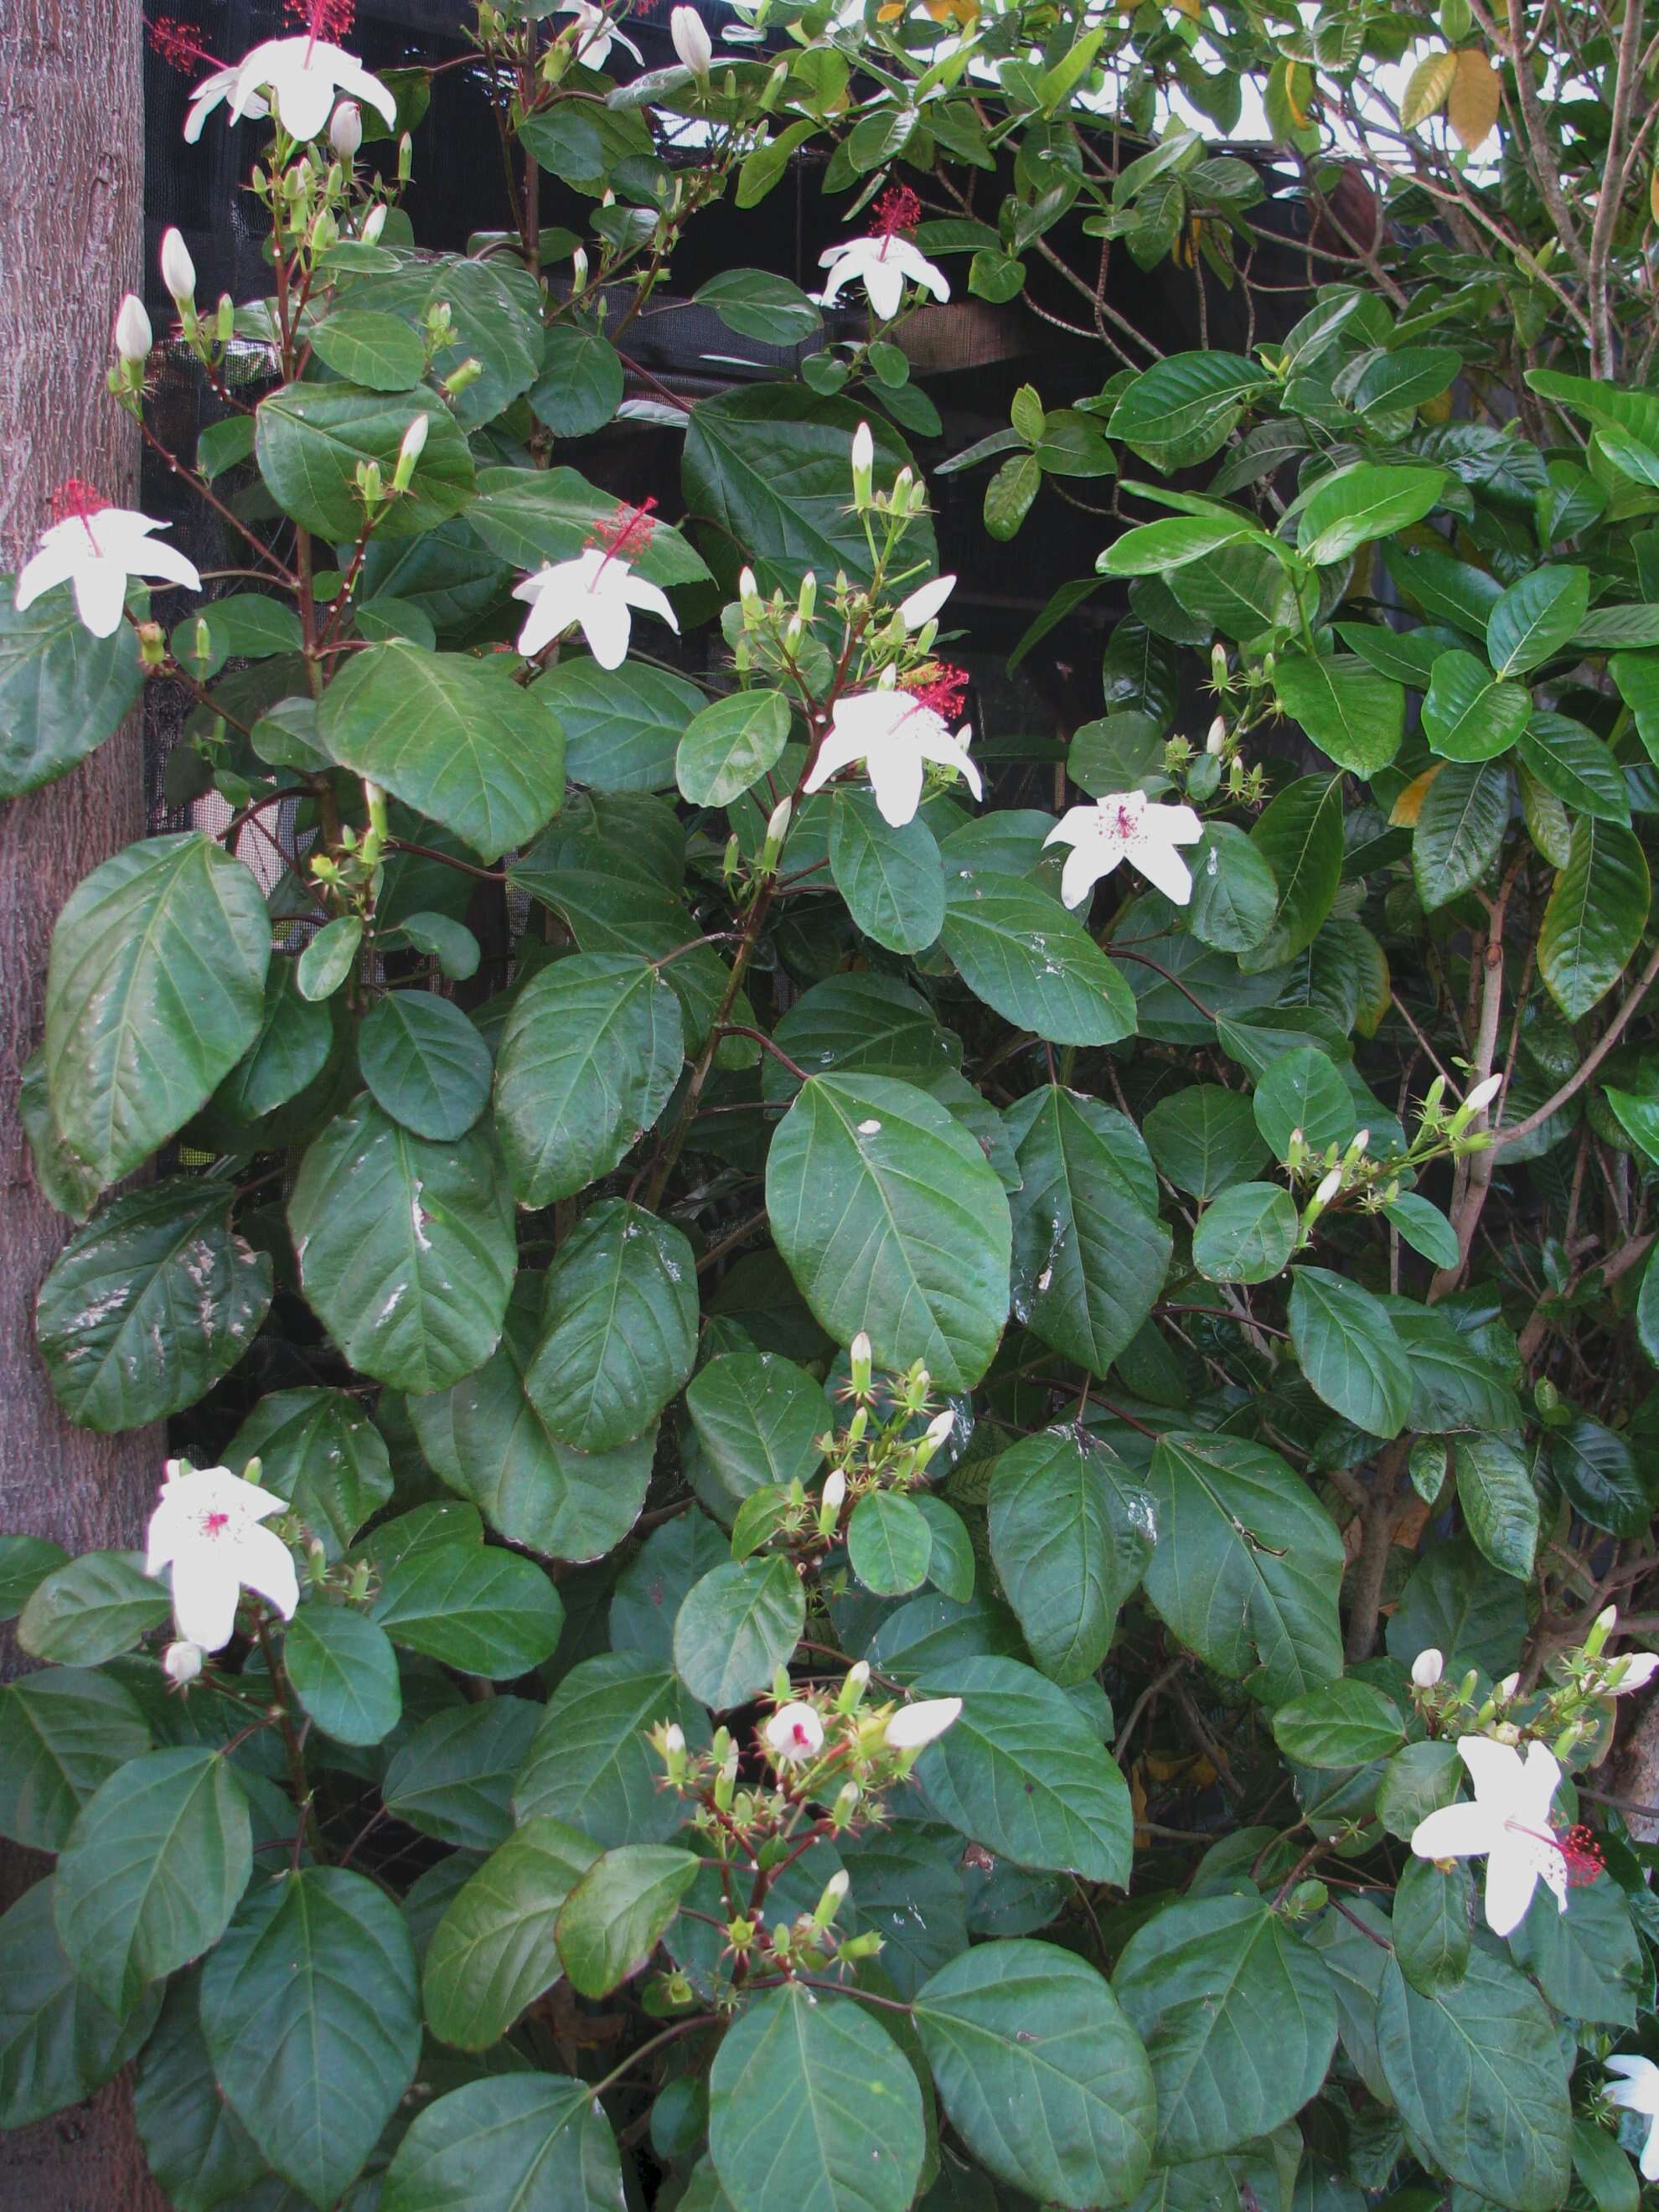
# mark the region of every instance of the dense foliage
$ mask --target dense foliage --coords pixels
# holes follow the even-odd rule
[[[270,295],[207,305],[175,234],[162,267],[214,418],[183,454],[146,410],[154,331],[125,307],[110,391],[212,514],[216,568],[76,483],[0,611],[0,789],[15,794],[72,769],[155,683],[192,698],[168,792],[228,806],[97,868],[57,921],[44,1040],[22,1099],[40,1184],[74,1225],[39,1297],[40,1350],[69,1419],[107,1431],[175,1417],[176,1462],[143,1552],[70,1559],[27,1534],[0,1545],[0,1583],[34,1670],[0,1693],[0,1831],[57,1863],[0,1923],[0,2120],[56,2112],[134,2060],[139,2133],[179,2212],[684,2206],[686,2212],[884,2212],[1021,2203],[1275,2212],[1633,2207],[1658,2084],[1651,1858],[1601,1763],[1644,1717],[1659,1449],[1659,1277],[1648,1267],[1659,1119],[1648,853],[1659,810],[1659,389],[1652,377],[1656,45],[1640,0],[1123,8],[758,0],[722,51],[679,9],[674,67],[641,75],[614,15],[481,3],[474,63],[500,118],[511,216],[462,255],[422,252],[399,203],[447,82],[349,63],[347,9],[332,1],[222,75],[176,25],[156,34],[201,85],[191,130],[246,129]],[[1004,542],[1082,508],[1100,555],[1021,641],[1021,659],[1121,592],[1091,716],[1059,733],[970,732],[927,477],[985,466],[984,528]],[[732,267],[699,295],[778,373],[690,404],[636,371],[629,339],[705,211],[757,207],[801,158],[845,227],[819,302],[777,270]],[[918,318],[963,299],[1056,329],[1058,389],[1019,388],[1006,431],[954,453],[910,368]],[[678,482],[637,480],[665,427],[684,439]],[[1218,149],[1260,126],[1272,158]]]

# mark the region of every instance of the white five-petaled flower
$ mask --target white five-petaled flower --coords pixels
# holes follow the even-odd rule
[[[16,584],[15,605],[22,612],[44,592],[64,581],[71,582],[81,621],[95,636],[109,637],[121,623],[129,579],[134,577],[202,588],[197,568],[173,546],[155,541],[150,533],[170,526],[134,511],[102,504],[94,490],[76,480],[64,487],[58,498],[60,518],[43,532],[39,550],[22,568]]]
[[[1487,1861],[1484,1908],[1488,1926],[1498,1937],[1508,1937],[1525,1915],[1538,1882],[1543,1881],[1565,1913],[1573,1864],[1567,1843],[1551,1828],[1551,1804],[1560,1779],[1560,1766],[1547,1748],[1536,1741],[1528,1744],[1524,1759],[1517,1749],[1485,1736],[1464,1735],[1456,1746],[1474,1788],[1474,1798],[1433,1811],[1419,1822],[1410,1838],[1413,1853],[1427,1860],[1485,1856]]]
[[[890,826],[901,827],[914,818],[921,800],[927,762],[952,767],[963,775],[977,799],[982,797],[981,776],[966,750],[973,732],[967,724],[953,735],[941,714],[908,690],[883,689],[838,700],[804,792],[813,794],[845,768],[863,762],[880,812]]]
[[[1639,2163],[1642,2175],[1647,2181],[1659,2181],[1659,2066],[1643,2056],[1613,2056],[1605,2061],[1609,2073],[1622,2077],[1607,2085],[1606,2094],[1611,2105],[1646,2117],[1650,2124]]]
[[[230,121],[268,114],[272,100],[283,128],[296,141],[315,140],[326,128],[343,93],[376,109],[392,128],[397,125],[397,103],[390,88],[367,70],[356,58],[324,39],[304,33],[262,42],[233,68],[216,72],[196,88],[184,133],[188,143],[198,138],[207,115],[222,101],[228,101]]]
[[[890,236],[867,236],[841,242],[821,253],[819,264],[829,272],[819,301],[825,305],[835,304],[843,286],[853,281],[861,282],[872,307],[882,320],[890,320],[898,313],[907,280],[924,288],[942,303],[950,298],[949,283],[944,273],[909,240],[896,234]]]
[[[784,1705],[771,1716],[763,1725],[763,1733],[770,1756],[778,1765],[805,1764],[815,1758],[823,1747],[824,1733],[822,1720],[814,1707],[799,1700]]]
[[[592,0],[569,0],[569,3],[560,7],[556,12],[574,17],[578,33],[574,45],[577,59],[597,70],[604,69],[613,42],[623,47],[638,63],[643,58],[637,46],[622,32],[603,8],[591,3]]]
[[[294,1556],[275,1532],[261,1525],[270,1516],[287,1510],[287,1501],[221,1467],[195,1471],[185,1462],[169,1461],[161,1499],[149,1523],[146,1571],[155,1577],[170,1566],[173,1613],[181,1638],[209,1652],[221,1649],[234,1633],[237,1606],[244,1587],[265,1598],[286,1619],[291,1619],[299,1601]]]
[[[585,549],[575,559],[545,566],[515,586],[514,596],[529,603],[531,610],[517,641],[520,653],[529,659],[573,625],[580,625],[596,661],[607,671],[617,668],[627,656],[634,607],[656,613],[678,634],[679,623],[663,590],[634,574],[627,559],[598,546]]]
[[[960,1716],[963,1700],[957,1697],[919,1701],[901,1707],[888,1722],[884,1735],[887,1747],[896,1750],[915,1750],[931,1742],[950,1728]]]
[[[1060,842],[1073,847],[1061,874],[1061,898],[1068,908],[1083,903],[1096,884],[1127,860],[1172,902],[1183,906],[1190,902],[1193,878],[1176,848],[1198,841],[1203,827],[1193,808],[1183,804],[1155,804],[1140,790],[1108,793],[1092,804],[1070,807],[1045,839],[1045,846]]]

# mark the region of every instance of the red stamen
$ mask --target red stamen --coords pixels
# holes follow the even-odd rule
[[[72,477],[58,487],[51,497],[51,511],[54,525],[70,520],[81,520],[95,548],[96,541],[91,530],[90,518],[111,505],[94,486],[82,479]]]
[[[230,1523],[230,1515],[226,1511],[212,1511],[204,1516],[204,1533],[210,1536],[219,1536]]]
[[[1570,1888],[1593,1885],[1605,1868],[1605,1856],[1591,1829],[1581,1824],[1558,1832],[1554,1839],[1565,1863],[1567,1881]]]
[[[147,24],[147,39],[153,51],[170,67],[183,73],[193,74],[198,62],[218,67],[216,58],[203,46],[196,27],[163,15]]]
[[[603,544],[606,550],[601,569],[612,557],[630,561],[649,546],[656,525],[653,516],[658,501],[653,495],[638,507],[622,501],[612,514],[596,522],[588,545]]]
[[[895,186],[884,194],[875,206],[870,235],[886,239],[911,231],[921,219],[921,205],[918,194],[908,186]]]
[[[962,714],[970,679],[968,672],[947,663],[933,662],[906,680],[902,687],[913,695],[918,706],[932,711],[947,721],[954,721]]]
[[[355,13],[355,0],[283,0],[287,11],[302,25],[312,40],[337,45],[350,31]]]

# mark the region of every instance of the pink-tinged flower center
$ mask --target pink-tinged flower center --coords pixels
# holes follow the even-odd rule
[[[653,518],[657,501],[653,495],[638,506],[622,501],[611,515],[597,521],[588,545],[603,544],[606,550],[600,573],[613,557],[630,561],[648,548],[657,526]]]
[[[231,1516],[228,1511],[214,1510],[203,1515],[202,1529],[204,1534],[212,1540],[222,1535],[230,1526]]]
[[[111,505],[92,484],[76,477],[70,477],[52,495],[51,509],[55,525],[72,519],[81,521],[95,554],[101,551],[91,526],[91,518]]]
[[[1581,1824],[1568,1827],[1555,1826],[1547,1833],[1530,1829],[1513,1820],[1504,1824],[1513,1832],[1526,1835],[1557,1853],[1563,1861],[1568,1887],[1589,1887],[1605,1869],[1605,1856],[1591,1829]]]
[[[1119,803],[1109,819],[1110,832],[1117,840],[1126,842],[1132,841],[1138,833],[1139,820],[1139,811],[1127,803]]]
[[[804,1722],[798,1719],[790,1724],[788,1734],[789,1747],[794,1750],[802,1752],[810,1751],[812,1746],[811,1731]]]
[[[921,206],[918,194],[908,186],[895,186],[884,193],[875,205],[870,235],[887,240],[911,231],[921,220]]]
[[[217,69],[222,64],[200,44],[198,33],[192,27],[163,15],[147,24],[147,40],[153,50],[168,66],[182,73],[192,73],[198,64],[204,63]]]
[[[961,714],[970,679],[967,672],[948,663],[936,662],[908,680],[903,687],[912,694],[917,707],[928,709],[947,721],[953,721]]]
[[[350,32],[355,11],[355,0],[285,0],[286,10],[303,25],[309,40],[306,60],[309,66],[312,49],[319,40],[337,46]]]

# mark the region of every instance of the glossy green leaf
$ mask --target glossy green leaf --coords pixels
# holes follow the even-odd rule
[[[1405,696],[1401,684],[1371,670],[1354,656],[1335,655],[1323,659],[1304,654],[1286,657],[1275,667],[1273,682],[1281,706],[1323,752],[1340,767],[1367,777],[1389,763],[1399,749],[1404,732]]]
[[[831,810],[829,854],[831,873],[855,923],[865,934],[891,951],[905,953],[921,952],[938,940],[945,918],[945,876],[938,844],[931,830],[920,817],[896,828],[884,820],[871,791],[837,790]]]
[[[557,2075],[526,2073],[471,2081],[439,2098],[417,2115],[392,2160],[380,2193],[380,2212],[615,2212],[623,2196],[617,2148],[609,2123],[587,2082]]]
[[[1506,767],[1499,762],[1452,763],[1440,769],[1428,787],[1417,817],[1413,844],[1413,867],[1419,896],[1426,909],[1437,910],[1478,884],[1496,861],[1510,818],[1512,784]]]
[[[379,464],[385,483],[391,483],[403,439],[414,416],[425,415],[429,432],[408,495],[392,504],[376,526],[377,537],[395,538],[417,536],[459,513],[472,496],[476,483],[471,454],[454,416],[436,394],[426,391],[380,393],[345,385],[307,382],[283,387],[263,400],[257,411],[255,450],[261,476],[276,502],[295,521],[332,541],[352,543],[363,526],[363,507],[356,489],[356,469],[364,460]]]
[[[301,1607],[285,1634],[283,1661],[299,1700],[321,1732],[342,1744],[367,1745],[381,1742],[397,1724],[402,1710],[396,1655],[382,1627],[362,1613],[347,1607],[311,1603]]]
[[[1574,823],[1570,860],[1557,878],[1547,904],[1538,943],[1538,969],[1551,995],[1569,1020],[1577,1020],[1612,989],[1638,945],[1649,912],[1650,889],[1647,861],[1634,832],[1616,823],[1585,818]]]
[[[1336,471],[1321,480],[1299,505],[1297,544],[1304,558],[1319,566],[1348,557],[1360,544],[1392,534],[1424,518],[1438,502],[1446,480],[1438,470],[1359,464]]]
[[[697,1307],[695,1256],[683,1232],[654,1215],[619,1198],[596,1204],[562,1245],[548,1275],[543,1333],[525,1376],[525,1391],[553,1438],[584,1451],[607,1451],[638,1435],[684,1383],[695,1362]]]
[[[1509,586],[1493,607],[1487,623],[1486,643],[1492,666],[1500,678],[1522,674],[1541,665],[1566,646],[1580,628],[1589,605],[1591,579],[1588,568],[1543,566]]]
[[[1540,1534],[1540,1506],[1528,1467],[1521,1454],[1500,1436],[1474,1433],[1452,1437],[1453,1461],[1457,1480],[1457,1495],[1466,1526],[1477,1546],[1495,1567],[1525,1582],[1530,1579]]]
[[[993,1563],[1037,1666],[1062,1686],[1092,1676],[1109,1649],[1120,1609],[1139,1581],[1151,1553],[1153,1533],[1152,1504],[1113,1452],[1068,1429],[1053,1429],[1015,1445],[995,1460],[989,1489],[989,1532]]]
[[[0,1919],[0,2125],[18,2129],[76,2105],[117,2073],[148,2040],[161,2008],[162,1988],[155,1984],[141,1991],[131,2008],[112,2008],[78,1976],[58,1937],[53,1911],[54,1879],[49,1877],[28,1888]]]
[[[1443,758],[1463,763],[1482,762],[1509,750],[1526,727],[1532,710],[1531,695],[1522,684],[1492,680],[1480,660],[1472,653],[1453,649],[1437,659],[1422,708],[1422,729],[1434,751]]]
[[[756,690],[732,692],[701,708],[685,729],[677,751],[676,776],[682,795],[695,805],[725,806],[747,790],[778,763],[787,739],[791,718],[788,700],[779,691]]]
[[[716,1711],[727,1711],[768,1688],[776,1670],[787,1663],[805,1626],[805,1595],[799,1577],[787,1556],[729,1561],[695,1583],[682,1603],[674,1625],[672,1648],[675,1669],[694,1698]]]
[[[618,1651],[582,1662],[562,1680],[551,1698],[515,1787],[514,1808],[520,1823],[551,1814],[605,1845],[665,1840],[681,1826],[684,1810],[676,1796],[658,1788],[662,1765],[646,1740],[645,1731],[669,1720],[681,1726],[692,1749],[706,1746],[710,1736],[707,1717],[687,1693],[665,1661]]]
[[[32,1673],[0,1690],[0,1832],[30,1849],[55,1853],[63,1849],[78,1812],[116,1770],[150,1748],[150,1731],[132,1697],[118,1680],[91,1668],[68,1667]]]
[[[1192,1237],[1193,1263],[1203,1275],[1213,1281],[1252,1284],[1267,1280],[1285,1269],[1297,1244],[1301,1228],[1297,1208],[1288,1192],[1279,1185],[1248,1182],[1224,1191],[1205,1211]]]
[[[1006,1019],[1055,1044],[1102,1045],[1132,1034],[1136,1025],[1133,994],[1121,971],[1113,966],[1079,921],[1034,883],[986,870],[962,868],[947,877],[942,946],[971,990]]]
[[[874,1492],[858,1501],[848,1521],[846,1537],[849,1563],[858,1580],[866,1590],[881,1596],[901,1596],[917,1589],[928,1577],[933,1540],[930,1525],[917,1500],[894,1492]]]
[[[17,611],[10,579],[0,583],[0,799],[15,798],[67,773],[112,735],[137,698],[143,678],[136,642],[125,623],[109,638],[95,638],[80,620],[70,588],[63,585],[46,593],[26,611]]]
[[[259,1485],[287,1500],[333,1557],[344,1551],[367,1521],[392,1496],[392,1477],[386,1442],[360,1403],[345,1392],[311,1388],[276,1393],[259,1400],[222,1455],[222,1463],[240,1474],[252,1458],[260,1459]]]
[[[166,1585],[144,1574],[143,1553],[92,1551],[52,1570],[39,1582],[22,1608],[16,1633],[20,1647],[31,1656],[52,1663],[94,1666],[132,1649],[143,1635],[169,1618],[171,1605]]]
[[[1377,1436],[1393,1438],[1405,1424],[1411,1407],[1412,1376],[1407,1356],[1385,1308],[1359,1285],[1326,1269],[1304,1267],[1294,1271],[1287,1312],[1292,1342],[1305,1378],[1317,1395],[1345,1419]]]
[[[1273,1734],[1285,1758],[1297,1765],[1322,1769],[1345,1769],[1389,1756],[1402,1747],[1405,1724],[1397,1705],[1376,1686],[1348,1676],[1326,1684],[1280,1706],[1273,1717]]]
[[[453,1141],[476,1123],[489,1098],[493,1068],[489,1047],[475,1025],[455,1002],[424,991],[394,991],[380,1000],[364,1019],[358,1034],[359,1064],[368,1091],[388,1115],[417,1136],[438,1141]]]
[[[436,1545],[406,1555],[386,1573],[369,1616],[396,1644],[469,1673],[499,1680],[522,1674],[548,1657],[557,1643],[563,1612],[558,1592],[544,1571],[530,1561],[497,1547],[453,1542]]]
[[[557,1951],[572,1987],[588,1998],[604,1997],[643,1969],[677,1913],[683,1898],[704,1863],[691,1852],[656,1844],[632,1844],[606,1851],[591,1864],[570,1889],[557,1917]]]
[[[470,1877],[447,1909],[425,1953],[422,1990],[428,2024],[441,2040],[465,2050],[479,2051],[499,2040],[526,2007],[556,1982],[562,1969],[554,1936],[558,1912],[571,1888],[599,1856],[598,1848],[577,1831],[552,1818],[529,1820],[515,1830]]]
[[[1272,800],[1251,831],[1252,842],[1272,870],[1279,888],[1279,908],[1273,929],[1248,957],[1252,970],[1268,968],[1291,957],[1311,942],[1329,912],[1340,883],[1343,854],[1341,777],[1310,776],[1291,782]]]
[[[817,1440],[830,1426],[830,1410],[823,1388],[795,1364],[771,1353],[731,1353],[716,1357],[702,1368],[686,1391],[686,1407],[723,1492],[735,1507],[756,1490],[769,1484],[786,1489],[793,1482],[808,1480],[823,1461]]]

